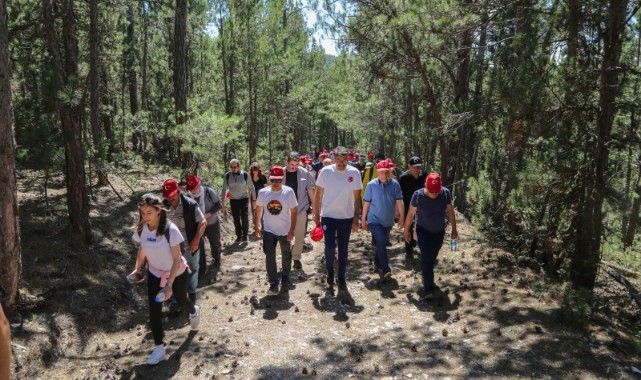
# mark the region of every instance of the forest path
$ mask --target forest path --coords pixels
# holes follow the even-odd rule
[[[167,317],[165,325],[168,360],[152,368],[144,364],[153,347],[148,325],[146,286],[132,286],[124,279],[133,266],[134,252],[130,227],[137,219],[135,201],[120,202],[109,189],[94,189],[96,205],[92,214],[97,242],[88,248],[70,240],[60,231],[55,218],[43,216],[41,195],[30,188],[37,179],[23,172],[20,177],[24,269],[23,292],[49,297],[40,307],[20,308],[21,323],[13,319],[15,379],[71,379],[216,378],[242,379],[441,378],[634,378],[628,367],[635,364],[633,352],[615,344],[617,334],[608,328],[578,329],[559,323],[559,306],[542,292],[543,275],[514,265],[511,253],[484,244],[482,235],[458,214],[459,252],[450,252],[448,238],[440,252],[435,276],[442,293],[431,302],[420,301],[417,292],[421,285],[418,249],[413,260],[406,261],[400,229],[392,229],[389,257],[394,277],[382,283],[373,271],[369,232],[352,233],[349,247],[348,294],[327,288],[323,260],[324,240],[303,253],[303,270],[292,273],[293,288],[276,296],[266,296],[265,263],[260,241],[251,236],[249,244],[235,245],[230,217],[223,218],[223,257],[220,272],[210,269],[201,281],[198,298],[202,309],[200,331],[191,332],[185,315]],[[64,187],[54,181],[49,193],[56,205],[63,201]],[[152,189],[163,180],[158,177],[136,185],[139,189]]]

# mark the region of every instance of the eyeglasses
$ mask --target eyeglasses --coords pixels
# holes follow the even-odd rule
[[[138,203],[138,206],[147,205],[158,205],[162,202],[158,198],[150,196],[142,196]]]
[[[237,166],[230,166],[231,169],[236,169],[239,167]]]
[[[281,179],[274,179],[269,181],[272,183],[281,183],[284,181]]]

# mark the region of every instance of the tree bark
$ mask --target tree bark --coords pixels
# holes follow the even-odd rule
[[[15,147],[13,116],[8,43],[8,18],[6,8],[6,0],[0,0],[0,190],[4,197],[0,205],[0,268],[2,268],[2,276],[0,276],[0,285],[6,296],[7,306],[13,306],[17,299],[22,267],[21,262],[21,255],[17,193],[17,185],[15,169]]]
[[[619,66],[626,20],[627,0],[610,0],[603,39],[603,57],[600,78],[599,101],[599,112],[596,131],[597,137],[591,155],[593,159],[592,164],[588,173],[591,177],[586,190],[586,199],[581,208],[578,223],[576,247],[571,259],[570,270],[570,277],[574,287],[591,289],[594,287],[600,259],[601,240],[603,229],[603,204],[606,187],[606,176],[609,160],[609,147],[611,139],[612,127],[616,109],[615,101],[620,91],[619,74]]]
[[[187,110],[187,79],[186,75],[187,71],[186,64],[187,55],[186,48],[187,16],[187,0],[176,0],[175,7],[174,42],[174,68],[173,72],[174,84],[174,91],[175,109],[176,123],[179,125],[184,123],[185,119],[185,114]]]
[[[98,165],[103,169],[104,151],[104,145],[102,139],[103,135],[100,114],[101,87],[100,86],[100,38],[98,28],[99,17],[98,4],[98,0],[89,0],[89,7],[90,22],[89,31],[89,42],[90,46],[89,63],[90,67],[89,71],[90,93],[90,122],[92,130],[93,144],[96,152],[95,159]],[[107,174],[102,170],[97,170],[98,186],[106,186],[108,183]]]
[[[73,99],[67,99],[63,101],[58,100],[57,105],[63,136],[65,151],[67,198],[67,205],[69,212],[71,231],[83,236],[86,242],[91,242],[91,231],[89,217],[89,207],[85,179],[84,156],[82,141],[82,129],[81,125],[82,109],[80,102]],[[43,0],[44,24],[48,48],[51,58],[56,86],[58,90],[67,93],[68,98],[74,98],[78,75],[77,64],[77,41],[75,31],[75,17],[73,9],[73,0],[62,0],[62,22],[64,54],[65,58],[64,65],[59,50],[58,36],[55,26],[55,20],[50,0]]]

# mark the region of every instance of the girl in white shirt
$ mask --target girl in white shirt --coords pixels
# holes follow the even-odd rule
[[[140,218],[132,237],[134,241],[140,243],[134,270],[130,276],[140,275],[141,268],[146,262],[149,268],[148,285],[148,295],[151,329],[156,347],[146,364],[154,365],[168,358],[163,343],[162,312],[162,302],[169,299],[173,294],[180,305],[189,312],[191,330],[197,330],[200,316],[200,308],[189,300],[187,294],[187,286],[189,269],[181,253],[180,247],[184,240],[178,228],[167,219],[167,210],[162,207],[161,199],[155,195],[150,193],[142,196],[139,206],[139,214]],[[160,292],[165,296],[157,301],[156,299]]]

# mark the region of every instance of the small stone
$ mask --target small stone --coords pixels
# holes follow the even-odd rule
[[[535,327],[535,332],[538,334],[543,334],[543,330],[541,326],[537,325]]]
[[[300,312],[299,308],[297,307],[296,306],[294,310],[296,313]]]
[[[448,335],[448,333],[447,329],[443,329],[442,331],[442,335],[445,337],[449,336]]]
[[[306,367],[303,367],[302,370],[302,374],[307,375],[308,373],[308,371]]]
[[[347,329],[349,329],[351,325],[350,325],[349,321],[348,323],[347,321],[345,325]]]
[[[229,322],[233,322],[233,317],[230,317],[228,321]]]

